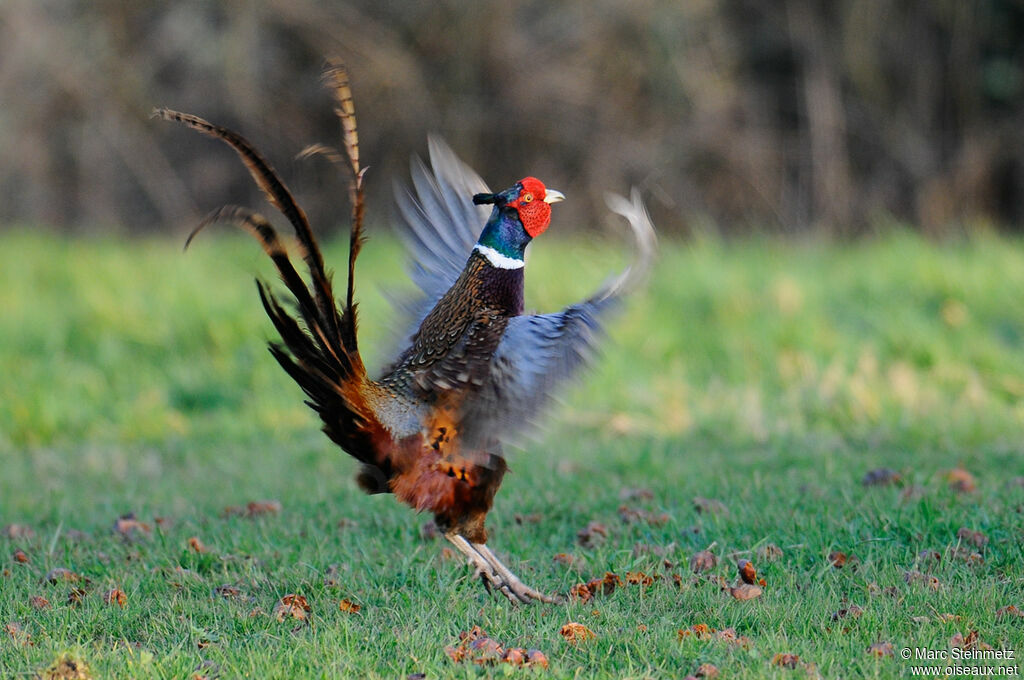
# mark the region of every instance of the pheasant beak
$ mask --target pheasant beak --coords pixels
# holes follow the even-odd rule
[[[551,204],[559,202],[565,200],[565,195],[559,191],[553,189],[547,188],[545,192],[545,198],[543,199],[545,203]]]

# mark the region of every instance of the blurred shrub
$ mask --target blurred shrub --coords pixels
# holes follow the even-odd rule
[[[424,151],[427,132],[439,132],[496,188],[533,173],[573,198],[559,209],[562,225],[593,225],[606,218],[601,194],[641,186],[663,231],[715,228],[727,233],[758,229],[856,234],[881,216],[910,220],[933,232],[965,220],[988,220],[1019,228],[1024,217],[1024,6],[1017,0],[835,0],[756,0],[510,2],[477,0],[411,3],[394,0],[258,0],[210,2],[6,0],[0,11],[0,222],[43,222],[74,229],[120,226],[129,230],[180,227],[224,202],[258,203],[246,174],[227,150],[176,127],[146,120],[157,104],[190,111],[242,131],[282,170],[321,229],[333,228],[347,215],[340,175],[320,160],[292,160],[307,143],[337,139],[337,125],[317,77],[325,55],[341,55],[352,71],[375,216],[389,203],[390,177],[403,177],[409,154]]]

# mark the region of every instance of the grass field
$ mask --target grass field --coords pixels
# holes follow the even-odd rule
[[[632,299],[596,369],[567,394],[542,436],[510,456],[511,469],[489,520],[494,548],[530,583],[552,593],[610,572],[654,575],[653,585],[626,585],[588,602],[517,608],[487,594],[458,561],[443,556],[444,540],[424,536],[420,517],[385,496],[365,497],[352,482],[354,464],[323,437],[297,390],[264,349],[272,331],[260,308],[251,277],[271,273],[256,244],[232,236],[204,237],[184,256],[172,240],[64,239],[15,230],[0,236],[0,516],[0,662],[0,678],[41,677],[64,654],[96,678],[506,677],[678,678],[713,663],[725,678],[904,677],[913,663],[899,657],[904,646],[946,650],[955,634],[1024,655],[1024,620],[999,609],[1024,604],[1024,245],[989,235],[937,246],[900,233],[844,247],[774,241],[666,243],[648,290]],[[612,246],[545,238],[535,244],[527,275],[528,305],[549,310],[585,294],[627,258]],[[369,243],[361,263],[362,344],[372,363],[386,356],[389,310],[379,287],[403,280],[399,248],[379,237]],[[455,663],[444,652],[476,624],[504,645],[541,649],[551,664],[549,670]],[[738,559],[752,560],[765,583],[761,597],[739,601],[720,585],[735,582]],[[272,615],[285,594],[304,595],[312,609],[305,623]],[[280,510],[251,518],[224,509],[265,500],[280,502]],[[585,624],[597,637],[572,646],[558,632],[569,621]],[[884,466],[902,476],[896,485],[864,486],[865,473]],[[699,577],[689,569],[692,556],[709,549],[719,564]],[[112,527],[127,512],[151,528],[124,536]],[[678,634],[698,624],[735,631],[741,644],[720,635]],[[585,548],[576,534],[595,520],[608,535]],[[46,575],[59,566],[87,580],[50,582]],[[948,477],[957,468],[970,474],[959,491]],[[343,263],[344,247],[329,247],[328,261]],[[124,593],[123,606],[104,602],[114,588]],[[795,669],[781,665],[783,652],[800,656]],[[362,606],[358,614],[340,610],[343,598]],[[573,567],[552,559],[561,552],[577,558]],[[833,567],[834,551],[850,557],[842,568]],[[895,656],[867,650],[891,642]]]

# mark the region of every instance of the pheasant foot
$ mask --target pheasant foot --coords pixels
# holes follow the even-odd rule
[[[496,589],[514,604],[529,604],[535,601],[550,603],[560,603],[560,598],[546,595],[526,585],[508,569],[486,545],[472,543],[459,534],[452,533],[444,535],[464,556],[488,589]]]

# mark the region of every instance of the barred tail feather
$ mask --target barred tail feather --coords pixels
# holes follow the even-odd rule
[[[291,223],[302,246],[306,263],[313,282],[314,293],[323,323],[328,334],[339,335],[341,323],[334,301],[330,278],[325,270],[322,255],[304,212],[297,203],[289,190],[266,159],[243,137],[234,131],[211,123],[199,117],[159,107],[152,112],[153,117],[181,123],[201,133],[224,142],[234,149],[250,173],[254,180],[270,201]]]
[[[354,315],[354,274],[355,262],[365,239],[363,235],[363,222],[365,206],[363,180],[366,168],[360,166],[359,153],[358,130],[353,99],[347,70],[340,61],[332,60],[324,74],[324,79],[331,91],[336,103],[335,112],[341,122],[343,147],[351,171],[350,190],[350,199],[352,207],[352,227],[350,236],[346,301],[346,310]],[[353,318],[351,342],[355,343],[355,323]]]
[[[366,464],[380,466],[376,454],[380,437],[386,436],[370,404],[370,382],[357,347],[356,306],[353,300],[354,265],[362,240],[363,193],[350,93],[348,105],[340,105],[339,114],[352,118],[350,124],[343,121],[345,149],[352,169],[353,230],[349,262],[347,303],[340,311],[336,305],[330,277],[325,269],[321,252],[305,215],[286,186],[269,164],[249,142],[233,131],[212,124],[198,117],[165,109],[155,109],[153,116],[182,123],[202,133],[223,141],[234,149],[269,200],[289,221],[294,228],[310,278],[309,285],[295,268],[276,230],[262,215],[237,206],[226,206],[210,214],[187,238],[186,249],[199,231],[212,223],[228,222],[246,230],[257,239],[274,264],[284,284],[295,300],[297,315],[292,316],[261,281],[256,281],[261,301],[282,342],[269,344],[271,353],[307,396],[307,403],[321,418],[327,435],[349,453]]]

